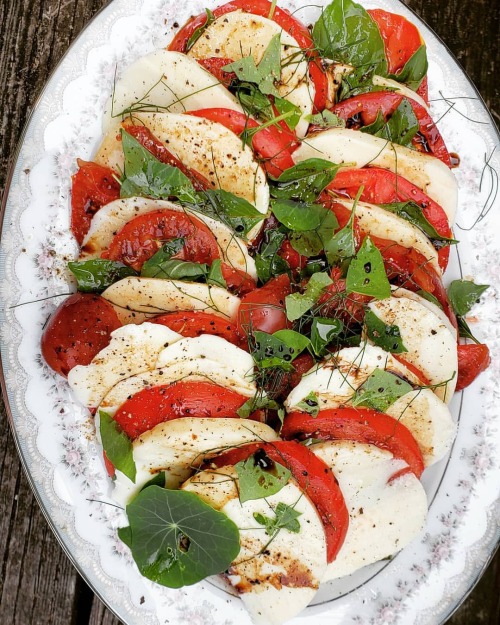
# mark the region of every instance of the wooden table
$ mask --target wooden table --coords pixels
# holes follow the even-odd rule
[[[33,496],[18,459],[2,402],[0,424],[0,623],[7,625],[118,625],[119,621],[99,601],[74,569],[60,548]],[[2,190],[13,154],[28,114],[50,73],[78,33],[107,0],[2,0],[0,7],[0,70],[2,88],[0,92],[0,185]],[[426,20],[444,40],[474,81],[498,125],[500,121],[499,39],[500,27],[500,2],[493,0],[408,0],[407,4]],[[500,621],[500,559],[497,555],[473,593],[449,621],[448,625],[497,625]]]

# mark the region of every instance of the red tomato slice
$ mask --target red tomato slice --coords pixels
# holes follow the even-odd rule
[[[254,290],[242,298],[238,314],[237,328],[241,335],[246,336],[251,332],[257,330],[263,331],[271,334],[279,330],[287,328],[290,324],[287,319],[285,308],[285,297],[291,293],[291,285],[288,275],[283,274],[272,279],[262,287]]]
[[[101,349],[105,348],[109,344],[111,333],[122,325],[114,309],[110,303],[98,295],[81,293],[75,293],[66,299],[56,310],[50,318],[43,332],[41,342],[42,354],[48,365],[59,374],[66,377],[71,369],[77,365],[88,365]]]
[[[354,323],[362,323],[365,315],[365,305],[373,299],[371,297],[355,293],[346,294],[346,281],[340,277],[341,273],[338,268],[334,268],[331,272],[330,276],[333,282],[332,284],[328,286],[318,300],[318,305],[322,307],[317,311],[320,316],[336,318],[339,319],[348,326]]]
[[[252,291],[256,288],[256,280],[247,273],[241,270],[235,268],[224,262],[221,265],[222,276],[226,282],[228,290],[238,295],[244,295]]]
[[[203,334],[208,334],[221,337],[236,345],[240,345],[243,339],[239,334],[234,324],[218,316],[209,313],[198,311],[181,311],[163,314],[159,316],[148,319],[149,322],[164,325],[183,336],[192,338],[197,337]]]
[[[150,212],[132,219],[114,237],[108,249],[101,256],[108,259],[121,262],[139,271],[146,260],[150,258],[161,248],[162,244],[175,238],[185,238],[185,243],[180,253],[175,257],[189,261],[210,264],[221,255],[216,240],[206,225],[191,215],[181,212],[165,209]]]
[[[349,516],[342,493],[337,481],[330,468],[306,447],[292,441],[276,441],[271,443],[254,443],[233,449],[212,458],[208,465],[218,467],[233,465],[245,460],[255,453],[261,451],[273,461],[287,468],[300,488],[309,498],[316,508],[324,526],[327,545],[327,561],[332,563],[344,541],[349,522]]]
[[[291,150],[297,145],[290,142],[290,132],[284,132],[275,126],[271,125],[255,133],[252,138],[252,147],[258,157],[262,159],[265,168],[268,174],[274,177],[278,177],[287,169],[293,166],[294,162],[291,155]],[[241,135],[245,130],[259,127],[258,123],[243,113],[223,108],[212,108],[188,112],[188,114],[218,122],[236,134]]]
[[[188,382],[181,381],[145,389],[135,394],[122,405],[115,414],[114,419],[132,440],[159,424],[173,419],[186,417],[195,418],[238,418],[237,410],[249,399],[244,397],[232,390],[209,382]]]
[[[226,87],[230,86],[232,81],[238,78],[234,72],[224,71],[223,68],[234,61],[231,59],[220,57],[211,57],[204,59],[197,59],[198,64],[209,72],[222,84]]]
[[[399,354],[392,353],[392,357],[396,360],[402,364],[417,377],[422,387],[423,386],[430,386],[430,380],[425,376],[421,370],[403,357]]]
[[[482,372],[490,365],[490,355],[488,347],[483,344],[469,343],[471,344],[458,344],[458,376],[456,388],[457,391],[462,390],[471,384],[481,372]]]
[[[163,163],[170,165],[177,168],[188,177],[197,191],[202,191],[211,188],[209,181],[201,174],[185,165],[172,153],[168,150],[166,146],[155,137],[149,129],[141,125],[129,125],[124,126],[125,130],[131,135],[145,148],[150,152],[159,160]]]
[[[291,412],[285,419],[281,433],[284,438],[312,438],[324,440],[351,440],[375,445],[380,448],[388,450],[397,458],[404,460],[412,471],[419,479],[424,469],[424,462],[418,444],[411,433],[402,423],[386,414],[367,408],[342,407],[320,411],[316,417],[300,412]]]
[[[443,139],[437,127],[426,109],[416,101],[394,92],[384,91],[376,91],[355,96],[347,99],[335,105],[332,109],[333,113],[346,121],[348,128],[358,129],[374,123],[380,111],[386,122],[405,98],[411,106],[419,124],[419,131],[412,141],[414,148],[422,152],[431,154],[443,161],[447,166],[451,168],[451,159]]]
[[[88,162],[78,159],[79,170],[72,177],[71,208],[71,231],[80,246],[89,229],[93,215],[103,206],[120,197],[120,185],[114,177],[116,173],[111,169],[92,162]]]
[[[293,249],[289,240],[285,239],[277,253],[277,254],[287,262],[291,270],[295,272],[300,270],[304,268],[307,262],[307,257],[300,255],[297,251]]]

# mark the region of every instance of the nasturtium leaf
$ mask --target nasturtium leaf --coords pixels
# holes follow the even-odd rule
[[[423,43],[413,54],[408,60],[402,70],[397,74],[389,74],[388,78],[395,80],[406,85],[414,91],[417,91],[423,79],[427,73],[428,65],[426,46]]]
[[[147,482],[147,483],[142,486],[141,490],[143,490],[151,486],[158,486],[164,488],[166,483],[166,478],[165,471],[161,471],[157,473]]]
[[[273,229],[263,233],[263,240],[260,247],[260,253],[256,254],[255,259],[257,274],[260,281],[264,284],[273,277],[287,272],[291,269],[285,259],[278,255],[278,253],[287,235],[279,230]]]
[[[327,128],[340,127],[345,127],[346,123],[344,119],[333,113],[327,109],[321,112],[307,117],[307,121],[314,125],[319,126],[325,129]]]
[[[236,471],[238,475],[239,487],[239,494],[240,502],[268,497],[277,493],[287,484],[291,476],[291,472],[285,467],[271,460],[264,454],[257,453],[242,461],[234,465]]]
[[[317,395],[312,391],[301,401],[297,404],[297,408],[304,412],[309,414],[314,417],[318,416],[320,409]]]
[[[326,347],[340,335],[344,328],[342,321],[338,319],[315,317],[313,320],[311,327],[311,346],[316,356],[322,356],[327,352]]]
[[[133,449],[132,442],[124,432],[119,425],[109,414],[104,411],[99,411],[100,429],[100,434],[103,448],[107,457],[116,469],[120,471],[133,482],[135,482],[136,474],[136,467],[133,456]]]
[[[346,282],[346,289],[347,293],[353,292],[373,297],[377,299],[384,299],[390,297],[391,293],[390,285],[385,271],[383,259],[381,254],[369,237],[366,237],[356,255],[352,260],[347,271]]]
[[[254,397],[247,400],[237,411],[238,416],[241,418],[248,418],[255,410],[274,410],[278,411],[282,409],[282,406],[274,400],[269,398],[267,395],[260,393]]]
[[[476,285],[473,281],[467,280],[453,280],[447,290],[449,300],[455,313],[460,316],[466,315],[476,303],[478,303],[481,296],[489,287],[489,285]]]
[[[186,202],[192,203],[196,201],[196,192],[189,178],[177,168],[161,162],[146,149],[131,135],[122,129],[121,133],[124,156],[124,173],[122,181],[120,194],[122,198],[127,197],[139,196],[157,199],[167,199],[173,197]]]
[[[389,352],[398,354],[403,353],[408,351],[404,345],[398,326],[387,324],[376,315],[372,310],[368,309],[365,314],[364,323],[367,336],[373,344]]]
[[[129,276],[134,276],[138,273],[133,269],[121,263],[114,261],[96,258],[84,261],[68,262],[68,267],[74,275],[77,281],[77,288],[79,292],[94,293],[100,293],[115,282]]]
[[[340,263],[355,256],[356,252],[356,244],[354,232],[354,226],[355,208],[353,207],[349,220],[345,226],[336,233],[334,235],[325,245],[325,253],[329,263],[333,265]]]
[[[254,518],[259,524],[264,526],[266,534],[272,537],[276,536],[279,531],[284,529],[292,533],[300,533],[301,527],[298,518],[302,513],[297,511],[291,506],[282,502],[279,502],[274,510],[275,517],[273,518],[267,516],[260,513],[254,513]]]
[[[273,334],[269,334],[261,331],[254,331],[253,338],[254,345],[251,354],[255,362],[260,369],[279,367],[287,371],[293,371],[292,362],[302,351],[308,347],[310,342],[308,338],[301,334],[292,330],[281,330]]]
[[[290,321],[294,321],[298,319],[308,311],[317,302],[325,288],[332,284],[332,280],[327,273],[316,273],[311,276],[304,293],[296,293],[286,296],[285,301],[286,311],[287,317]]]
[[[134,559],[142,575],[159,584],[172,588],[195,584],[209,576],[225,571],[240,552],[239,529],[225,514],[214,509],[193,493],[180,490],[169,490],[154,485],[140,492],[126,510],[130,527],[119,530],[119,536],[130,548]]]
[[[434,227],[426,218],[420,206],[412,201],[397,203],[383,204],[379,205],[386,210],[404,219],[418,228],[428,237],[436,248],[445,247],[443,246],[459,243],[454,239],[448,238],[439,234]]]
[[[271,182],[271,195],[276,198],[284,200],[291,199],[307,203],[311,203],[315,201],[328,184],[334,179],[340,166],[322,159],[316,158],[311,158],[299,163],[283,172],[277,180]]]
[[[265,218],[250,202],[242,198],[222,189],[212,189],[198,193],[195,201],[192,205],[196,210],[225,224],[234,231],[237,236],[243,238],[260,222]]]
[[[222,271],[222,261],[219,259],[215,259],[212,263],[206,279],[207,284],[212,285],[218,286],[225,289],[227,288],[227,283],[223,276]]]
[[[376,369],[356,391],[351,400],[351,405],[369,407],[379,411],[383,412],[399,398],[413,390],[412,386],[408,382],[389,372],[382,369]]]
[[[215,21],[215,17],[213,13],[208,8],[204,8],[207,15],[207,18],[204,24],[200,26],[196,29],[194,31],[189,38],[186,45],[186,52],[188,52],[203,34],[206,29]]]

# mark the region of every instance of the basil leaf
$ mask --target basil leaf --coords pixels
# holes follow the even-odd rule
[[[279,492],[288,482],[291,476],[291,472],[288,469],[257,452],[245,460],[237,463],[234,467],[238,475],[239,485],[239,497],[241,504],[246,501],[259,499],[273,495]],[[262,465],[266,465],[270,469],[265,469]]]
[[[221,189],[215,189],[211,190],[207,190],[198,194],[193,206],[196,210],[225,224],[230,228],[240,237],[244,237],[260,222],[265,218],[252,204],[243,198]]]
[[[314,273],[311,277],[303,294],[296,293],[286,296],[285,300],[287,317],[290,321],[294,321],[298,319],[303,315],[317,302],[325,288],[333,283],[327,273]]]
[[[168,490],[154,485],[140,492],[127,507],[127,514],[130,526],[119,531],[119,536],[130,546],[133,557],[142,575],[159,584],[172,588],[178,588],[196,583],[211,575],[220,573],[226,570],[237,556],[240,550],[239,532],[237,526],[223,513],[215,510],[194,493],[180,490]]]
[[[302,113],[301,109],[288,100],[280,97],[274,97],[274,105],[280,115],[288,114],[285,121],[290,130],[294,130],[301,119]]]
[[[438,233],[434,227],[426,218],[420,206],[412,201],[384,204],[379,205],[386,210],[404,219],[421,230],[431,241],[436,248],[438,249],[447,245],[459,243],[457,240],[442,236]]]
[[[207,284],[212,285],[218,286],[222,288],[227,289],[227,283],[223,276],[222,271],[222,261],[219,259],[215,259],[212,263],[206,279]]]
[[[356,391],[350,403],[355,406],[365,406],[383,412],[399,398],[413,390],[412,385],[393,374],[382,369],[376,369]]]
[[[341,118],[327,109],[319,113],[313,115],[311,114],[306,118],[309,123],[324,128],[345,127],[346,123],[344,119]]]
[[[443,307],[442,305],[439,301],[435,296],[428,292],[424,290],[419,290],[415,293],[423,298],[439,307],[442,311]]]
[[[377,299],[384,299],[390,297],[391,293],[390,285],[385,270],[382,256],[380,252],[373,243],[369,237],[366,237],[363,242],[357,254],[352,260],[347,271],[346,282],[346,293],[354,292],[373,297]]]
[[[292,199],[307,203],[311,203],[315,201],[328,184],[334,179],[339,167],[339,165],[317,158],[310,158],[288,169],[275,181],[271,181],[271,195],[275,198],[286,200]]]
[[[471,330],[469,326],[463,317],[457,315],[457,321],[459,336],[463,338],[468,338],[472,340],[477,344],[480,344],[480,341],[473,335]]]
[[[313,29],[312,34],[315,45],[321,56],[362,69],[365,74],[377,74],[383,76],[387,75],[387,61],[385,55],[384,43],[377,25],[364,8],[351,0],[333,0],[322,12]]]
[[[344,327],[343,322],[338,319],[317,317],[313,319],[311,330],[311,345],[314,352],[317,356],[323,356],[327,351],[325,348],[335,339],[339,337]]]
[[[199,27],[192,33],[187,42],[186,47],[186,54],[193,46],[203,34],[206,29],[215,21],[215,17],[213,13],[207,8],[205,8],[206,14],[207,14],[207,18],[203,25]]]
[[[353,205],[349,219],[346,225],[336,233],[335,233],[333,237],[325,246],[325,252],[328,262],[332,265],[338,264],[338,263],[351,258],[355,256],[356,252],[356,243],[354,233],[354,228],[355,206]]]
[[[368,309],[365,314],[364,322],[367,336],[374,344],[388,352],[399,354],[408,351],[403,343],[398,325],[388,325],[377,316],[372,310]]]
[[[404,98],[385,124],[380,110],[377,116],[377,120],[372,124],[361,128],[359,131],[377,136],[406,147],[411,147],[413,138],[419,130],[419,123],[411,105],[408,100]]]
[[[297,404],[297,408],[309,414],[314,417],[317,417],[320,411],[317,395],[312,391],[311,391],[306,398]]]
[[[279,367],[287,371],[293,371],[292,362],[303,350],[307,348],[310,342],[308,338],[299,333],[292,330],[281,330],[273,334],[269,334],[261,331],[255,331],[253,335],[254,341],[252,352],[252,356],[257,365],[261,369]]]
[[[463,316],[467,314],[475,304],[479,302],[480,297],[489,286],[490,285],[476,285],[473,281],[465,280],[455,280],[450,285],[447,291],[450,302],[455,313],[460,316]]]
[[[285,529],[292,533],[299,533],[301,528],[298,518],[302,513],[297,511],[292,507],[282,502],[279,502],[274,510],[275,516],[273,519],[260,513],[254,513],[254,518],[257,522],[265,527],[265,531],[267,535],[274,537],[280,530]]]
[[[262,93],[280,97],[280,95],[275,86],[275,81],[279,83],[281,76],[281,50],[280,33],[273,36],[258,66],[256,64],[252,55],[248,56],[224,66],[223,71],[230,72],[234,72],[241,81],[247,81],[256,84]]]
[[[278,411],[283,408],[276,401],[271,399],[266,394],[259,394],[245,402],[237,411],[238,416],[241,418],[248,418],[255,410],[274,410]]]
[[[246,113],[264,121],[270,121],[275,117],[269,97],[261,92],[256,84],[249,82],[237,81],[230,89],[235,95]]]
[[[413,54],[402,69],[398,74],[389,74],[388,78],[405,84],[412,90],[417,91],[428,70],[428,62],[426,50],[426,47],[423,43]]]
[[[75,262],[68,262],[68,267],[76,278],[78,291],[89,293],[100,293],[113,283],[126,277],[138,275],[135,270],[121,263],[114,261],[96,258],[91,260]]]
[[[183,238],[177,238],[165,243],[160,250],[145,262],[141,270],[141,276],[146,277],[162,279],[188,280],[195,281],[198,279],[207,277],[209,267],[205,264],[190,262],[171,258],[181,251],[185,243]]]
[[[103,448],[106,455],[110,462],[133,482],[135,482],[136,474],[136,467],[133,456],[133,449],[132,442],[124,432],[116,421],[107,413],[103,411],[99,411],[100,429],[100,434]]]
[[[271,230],[264,233],[263,243],[261,246],[260,253],[255,256],[256,269],[259,280],[263,283],[265,283],[275,276],[288,272],[290,268],[287,262],[278,254],[283,242],[286,238],[286,234],[277,230]]]
[[[163,163],[157,159],[132,136],[122,129],[121,133],[124,156],[124,175],[122,180],[120,194],[121,198],[139,196],[157,199],[167,199],[173,197],[186,202],[194,202],[196,198],[196,193],[192,184],[188,177],[177,168]]]

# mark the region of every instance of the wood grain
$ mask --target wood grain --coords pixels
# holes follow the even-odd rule
[[[0,624],[17,625],[119,625],[119,620],[97,599],[72,567],[46,523],[21,468],[4,409],[1,403],[0,433]],[[108,0],[3,0],[0,6],[0,74],[3,87],[0,91],[0,189],[4,187],[8,169],[25,122],[47,78],[73,40],[93,15],[106,4]],[[472,78],[498,123],[500,119],[500,83],[497,79],[499,57],[500,7],[497,0],[408,0],[407,4],[422,17],[443,39]],[[449,621],[447,625],[497,625],[500,621],[500,558],[497,557],[467,601]]]

